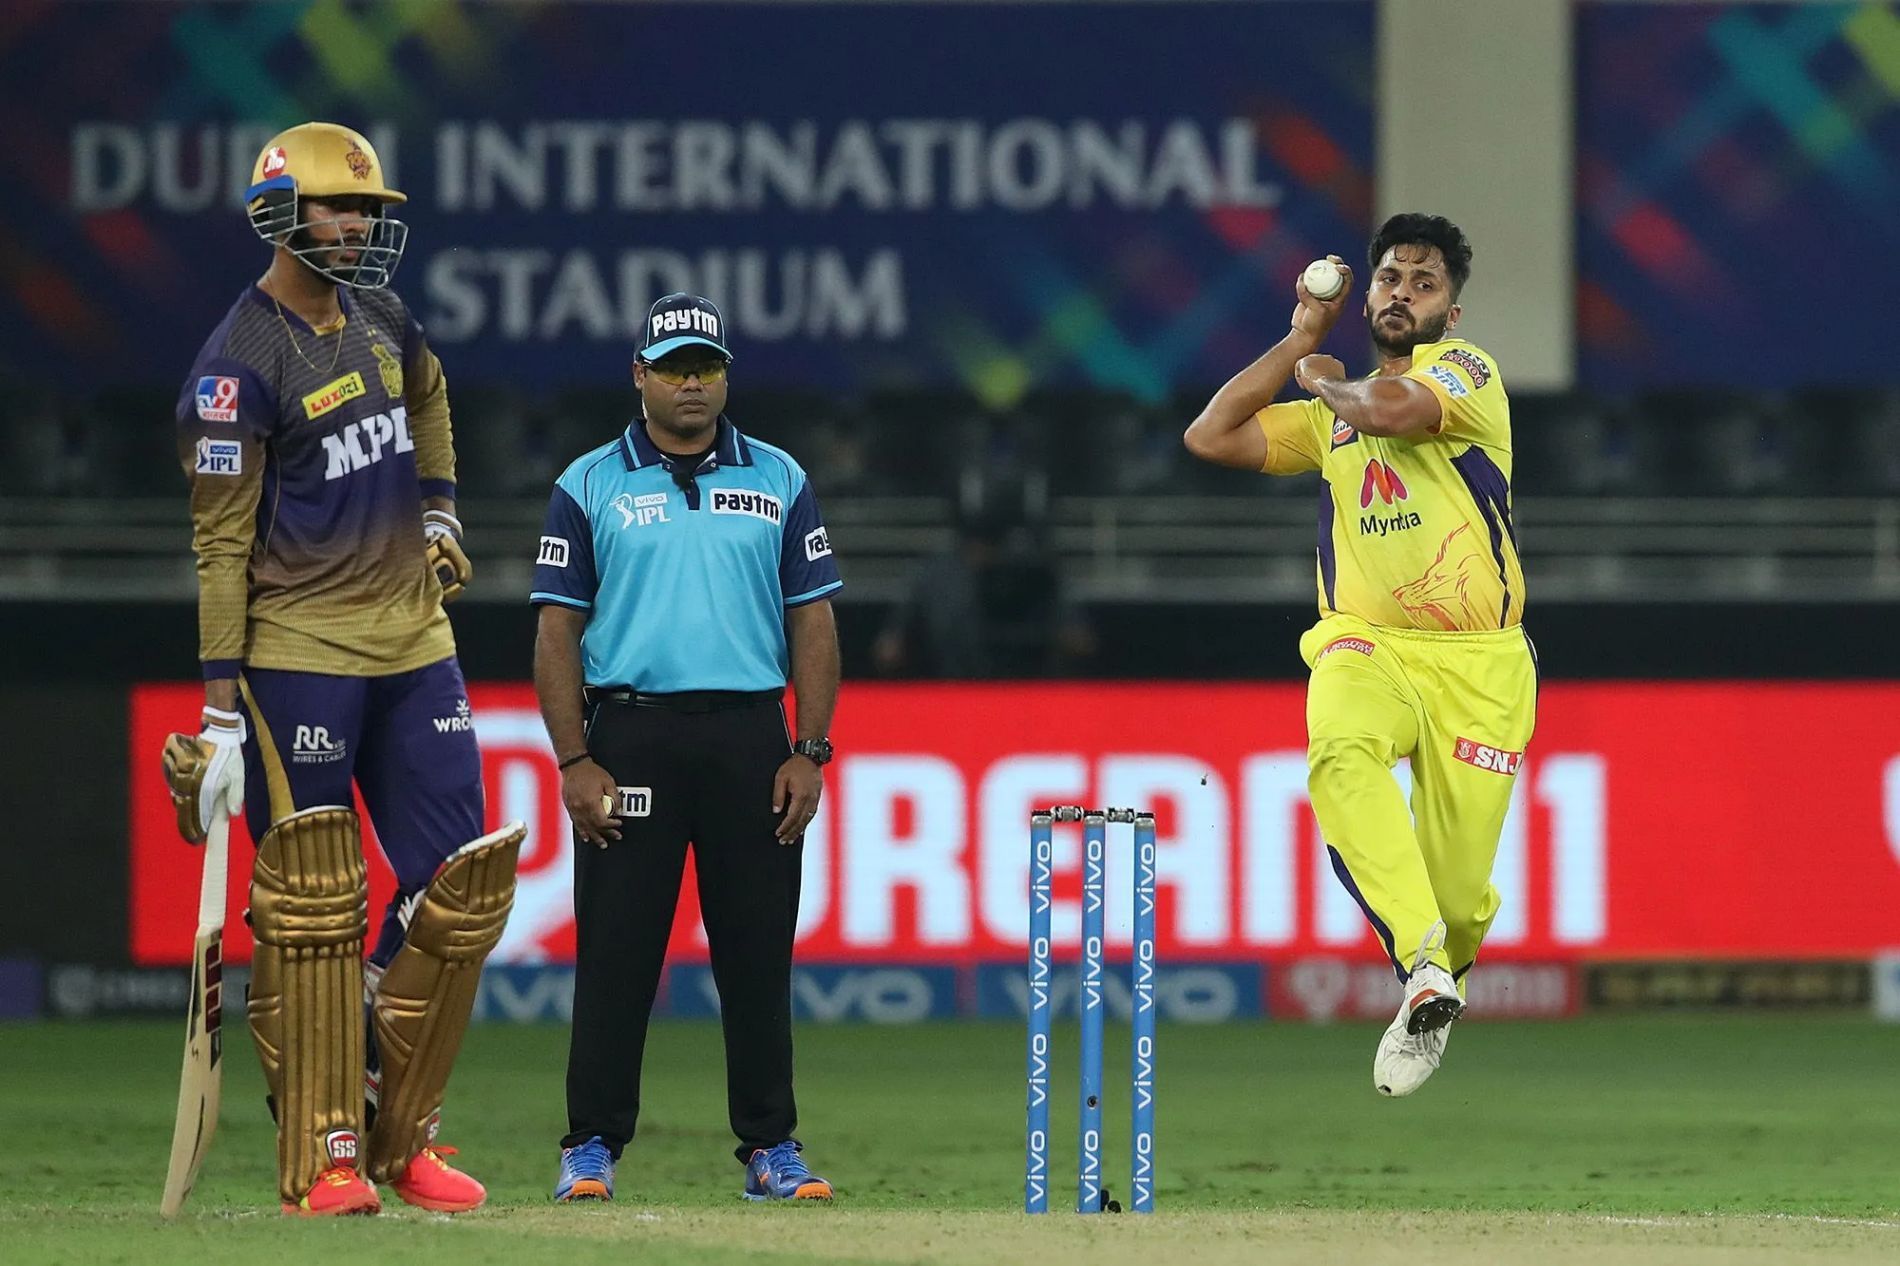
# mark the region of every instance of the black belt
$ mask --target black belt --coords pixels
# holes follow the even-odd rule
[[[587,687],[583,693],[588,704],[610,702],[633,707],[657,708],[696,713],[736,710],[779,702],[784,697],[784,687],[763,691],[694,691],[658,693],[611,687]]]

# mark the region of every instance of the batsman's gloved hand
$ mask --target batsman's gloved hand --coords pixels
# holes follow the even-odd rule
[[[206,839],[215,818],[221,813],[229,819],[237,816],[243,809],[245,776],[242,745],[247,733],[243,716],[207,706],[203,710],[201,731],[197,736],[174,732],[165,739],[162,755],[163,773],[173,800],[180,834],[189,844],[200,844]]]
[[[461,546],[462,525],[454,515],[439,509],[428,509],[422,514],[427,563],[443,588],[442,600],[446,603],[461,595],[472,576],[472,566]]]

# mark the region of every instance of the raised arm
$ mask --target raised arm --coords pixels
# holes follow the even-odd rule
[[[1301,359],[1315,353],[1340,316],[1351,293],[1351,270],[1337,257],[1330,257],[1347,279],[1338,296],[1323,302],[1310,296],[1301,280],[1296,283],[1297,302],[1287,334],[1262,356],[1219,389],[1187,429],[1182,440],[1191,453],[1204,461],[1232,468],[1260,471],[1266,468],[1270,452],[1266,433],[1255,421],[1256,414],[1268,407],[1290,378]]]

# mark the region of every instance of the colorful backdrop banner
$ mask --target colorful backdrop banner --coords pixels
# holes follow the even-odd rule
[[[807,842],[798,952],[810,962],[1020,962],[1027,930],[1028,815],[1035,805],[1078,803],[1147,807],[1157,812],[1161,961],[1289,961],[1346,954],[1376,963],[1380,954],[1360,911],[1330,870],[1306,795],[1303,689],[1291,684],[1057,685],[847,685],[833,732],[841,752]],[[1494,875],[1505,902],[1486,944],[1486,959],[1547,962],[1606,957],[1868,957],[1900,941],[1900,744],[1886,720],[1900,710],[1900,685],[1557,684],[1543,689],[1537,735],[1521,765]],[[530,687],[477,684],[470,695],[486,773],[489,826],[517,817],[530,825],[514,912],[497,955],[505,962],[564,962],[572,957],[571,844],[554,764]],[[138,963],[183,963],[190,951],[200,859],[178,840],[168,799],[154,774],[132,794],[131,953]],[[150,771],[165,734],[197,716],[201,686],[144,686],[131,695],[130,768]],[[1079,924],[1079,826],[1056,831],[1056,944],[1076,946]],[[1129,944],[1128,829],[1110,831],[1108,920],[1112,947]],[[234,832],[230,960],[249,958],[240,915],[251,849]],[[673,952],[690,960],[704,953],[691,881],[674,927]],[[384,909],[392,881],[377,857],[371,909]]]
[[[1283,331],[1294,275],[1316,254],[1360,255],[1370,229],[1372,5],[1360,2],[899,5],[340,3],[105,3],[35,6],[0,27],[0,68],[11,102],[0,128],[22,185],[2,212],[10,264],[1,285],[12,368],[99,382],[176,380],[217,318],[266,261],[238,201],[260,147],[275,129],[311,117],[345,122],[368,133],[409,202],[410,248],[396,282],[427,326],[452,378],[546,385],[623,382],[635,332],[652,297],[677,289],[703,291],[725,306],[741,371],[753,383],[855,388],[926,383],[966,386],[991,403],[1011,403],[1032,385],[1095,385],[1159,401],[1177,384],[1222,381]]]
[[[1886,272],[1900,192],[1900,10],[1891,4],[1665,4],[1585,3],[1578,5],[1577,157],[1580,377],[1590,386],[1610,391],[1688,384],[1787,389],[1816,384],[1893,382],[1886,290],[1874,278]]]

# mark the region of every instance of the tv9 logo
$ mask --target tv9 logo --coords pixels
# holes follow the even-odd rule
[[[206,375],[198,380],[195,395],[196,412],[201,421],[227,423],[237,421],[239,393],[239,379],[232,376]]]

